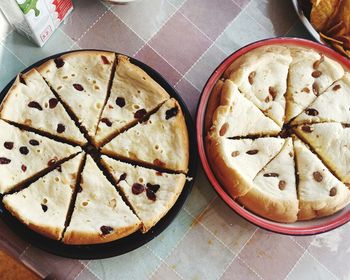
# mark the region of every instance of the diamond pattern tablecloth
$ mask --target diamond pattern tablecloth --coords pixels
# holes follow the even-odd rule
[[[196,107],[201,90],[210,74],[225,57],[242,46],[260,39],[278,36],[293,36],[311,38],[298,20],[289,0],[146,0],[126,5],[109,6],[97,0],[75,1],[75,9],[72,15],[53,36],[43,49],[37,47],[9,27],[4,18],[0,15],[0,90],[19,72],[34,62],[52,54],[73,49],[92,48],[112,50],[133,56],[152,66],[166,77],[182,95],[194,117]],[[159,237],[142,247],[125,255],[104,260],[80,261],[53,256],[27,244],[16,236],[0,220],[0,245],[43,277],[51,274],[58,279],[242,279],[350,279],[350,225],[346,225],[331,232],[313,237],[293,237],[274,234],[258,228],[238,216],[224,204],[214,191],[199,167],[199,174],[193,190],[184,207],[174,222]]]

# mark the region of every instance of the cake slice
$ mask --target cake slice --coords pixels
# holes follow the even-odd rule
[[[145,233],[151,228],[170,210],[177,200],[183,188],[186,181],[186,178],[184,174],[174,174],[162,173],[154,170],[125,163],[102,156],[102,161],[106,168],[111,173],[124,195],[135,212],[141,220],[143,225],[142,231]]]
[[[295,130],[298,135],[306,142],[310,145],[325,163],[345,184],[350,184],[350,127],[339,123],[316,123],[318,124],[302,125],[298,126]]]
[[[62,164],[60,167],[54,170],[30,185],[30,186],[16,193],[5,196],[3,200],[4,205],[8,211],[31,229],[51,239],[59,240],[62,236],[63,231],[65,227],[65,223],[73,192],[76,185],[77,174],[83,157],[83,153],[80,154]]]
[[[1,120],[0,121],[0,131],[4,133],[0,133],[0,193],[3,194],[17,187],[48,169],[57,162],[81,151],[81,147],[75,147],[55,141],[45,137],[40,136],[34,133],[20,130],[20,129]]]
[[[339,80],[330,86],[322,95],[318,97],[291,123],[294,124],[307,123],[324,122],[339,122],[343,123],[350,124],[350,73],[346,73],[343,78]]]
[[[55,59],[50,60],[41,65],[37,69],[55,92],[85,129],[90,137],[94,136],[96,132],[98,123],[107,95],[107,91],[111,74],[112,67],[115,57],[115,53],[96,51],[80,51],[67,54]]]
[[[300,210],[298,216],[299,220],[307,220],[319,217],[327,216],[335,213],[345,207],[350,201],[350,191],[347,186],[337,179],[318,158],[315,154],[314,154],[299,140],[295,140],[294,145],[299,182],[298,183],[298,188],[299,204]]]
[[[107,102],[101,117],[96,135],[94,139],[97,146],[99,146],[111,139],[121,130],[134,124],[147,114],[155,109],[161,104],[170,98],[169,94],[145,72],[140,68],[130,62],[128,57],[118,55],[118,62],[109,98]]]
[[[104,243],[116,240],[131,234],[140,228],[140,221],[125,203],[112,184],[107,179],[91,157],[88,154],[81,176],[81,182],[79,187],[73,212],[70,223],[65,232],[63,240],[64,244],[73,244],[78,245]]]
[[[181,172],[187,172],[189,156],[189,143],[187,130],[185,120],[182,112],[180,106],[175,99],[170,99],[161,106],[159,110],[148,119],[143,122],[120,134],[102,148],[102,152],[108,155],[134,160],[144,164]]]
[[[46,133],[63,138],[69,141],[82,145],[86,144],[86,140],[69,116],[60,102],[56,98],[40,74],[34,69],[17,77],[15,81],[1,105],[0,110],[0,118]]]
[[[286,121],[288,122],[299,114],[304,110],[315,100],[317,96],[321,94],[330,86],[344,75],[344,69],[339,63],[311,49],[299,48],[292,48],[291,52],[293,60],[290,66],[288,80],[287,100]]]
[[[254,186],[247,194],[239,198],[239,201],[246,207],[257,214],[278,222],[291,223],[297,221],[298,203],[296,187],[293,144],[292,138],[287,138],[285,143],[279,154],[268,163],[256,176],[253,181]]]
[[[266,164],[277,155],[284,145],[285,140],[280,138],[271,138],[273,137],[259,138],[254,140],[250,139],[244,139],[234,140],[221,137],[209,137],[206,138],[207,150],[207,155],[215,172],[215,174],[224,186],[227,192],[234,198],[245,195],[253,186],[253,179]]]
[[[225,72],[224,76],[234,82],[238,87],[241,93],[249,99],[261,110],[269,117],[275,121],[278,126],[282,127],[284,120],[286,101],[284,96],[287,89],[287,79],[289,66],[292,60],[289,48],[282,46],[263,46],[255,49],[245,54],[235,61],[232,64]]]
[[[231,137],[236,137],[270,135],[275,135],[279,133],[281,129],[273,120],[266,116],[250,101],[243,96],[239,91],[236,85],[231,80],[226,80],[223,85],[220,104],[215,111],[213,118],[213,124],[210,133],[214,133],[218,136]],[[246,122],[242,122],[242,120],[247,120]]]

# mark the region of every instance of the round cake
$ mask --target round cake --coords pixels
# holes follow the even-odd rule
[[[0,106],[0,192],[3,204],[8,211],[31,229],[47,237],[68,244],[92,244],[109,242],[129,235],[139,230],[146,233],[163,218],[177,200],[185,184],[189,160],[189,142],[186,124],[180,105],[162,87],[140,68],[132,63],[128,57],[111,52],[93,51],[79,51],[66,54],[51,60],[18,76]]]
[[[206,111],[205,126],[206,136],[205,140],[207,156],[215,175],[230,196],[251,211],[261,216],[277,222],[292,223],[298,220],[307,220],[330,215],[344,208],[350,201],[350,118],[350,74],[338,62],[315,50],[289,45],[269,45],[256,48],[239,57],[229,66],[213,88]]]

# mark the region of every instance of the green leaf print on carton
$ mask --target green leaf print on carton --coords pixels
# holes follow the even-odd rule
[[[30,10],[34,10],[35,15],[36,17],[40,15],[40,11],[36,8],[37,2],[39,0],[27,0],[23,3],[18,5],[23,12],[25,14],[29,13]]]

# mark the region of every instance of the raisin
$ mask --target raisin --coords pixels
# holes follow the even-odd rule
[[[315,109],[311,108],[307,109],[306,108],[305,112],[307,115],[312,116],[316,116],[320,113]]]
[[[341,88],[341,85],[337,84],[339,85],[335,85],[332,89],[333,91],[337,91],[338,90]]]
[[[307,125],[303,125],[301,128],[301,130],[305,132],[310,133],[314,130],[313,129],[311,126]]]
[[[166,111],[166,115],[165,119],[167,120],[171,118],[176,116],[177,115],[179,110],[177,106],[174,106],[176,107],[170,109]]]
[[[332,197],[336,195],[337,194],[337,190],[336,187],[332,187],[330,190],[329,196],[330,195]]]
[[[102,235],[106,235],[111,233],[114,229],[112,227],[108,226],[101,226],[100,229],[102,233]]]
[[[58,103],[58,99],[54,98],[51,98],[49,101],[49,108],[52,109],[56,107]]]
[[[308,87],[305,87],[301,90],[303,91],[301,92],[310,93],[310,89]]]
[[[126,103],[124,98],[122,97],[118,97],[116,100],[116,105],[117,105],[122,108],[123,107],[124,107]]]
[[[47,166],[52,166],[53,165],[57,162],[57,158],[55,158],[50,160],[49,160],[47,164],[49,165]]]
[[[106,56],[102,55],[101,58],[103,62],[103,64],[110,64],[110,63]]]
[[[29,149],[25,146],[23,146],[19,148],[20,153],[24,155],[27,155],[29,153]]]
[[[33,139],[32,138],[29,142],[30,145],[34,146],[38,146],[39,145],[39,141]]]
[[[152,190],[148,189],[147,188],[146,193],[147,197],[149,200],[156,201],[156,196],[154,192]]]
[[[140,109],[136,111],[134,115],[134,118],[139,119],[143,118],[146,114],[148,112],[144,109]]]
[[[43,212],[45,212],[49,209],[48,208],[46,205],[42,204],[41,205]]]
[[[248,80],[251,85],[252,85],[254,81],[254,77],[256,76],[256,72],[254,71],[250,73],[248,77]]]
[[[132,186],[132,193],[136,195],[138,195],[142,193],[145,189],[144,185],[138,183],[134,183]]]
[[[271,96],[273,101],[274,99],[275,101],[275,99],[277,95],[277,90],[273,87],[269,87],[269,93]]]
[[[311,77],[317,78],[321,76],[322,74],[322,72],[318,70],[314,70],[316,71],[313,71],[311,75],[313,76]]]
[[[27,169],[27,166],[23,164],[22,163],[21,169],[24,173]]]
[[[284,190],[286,186],[286,182],[284,180],[280,180],[278,186],[280,190]]]
[[[313,67],[314,69],[318,69],[318,68],[320,65],[324,60],[324,56],[325,55],[321,54],[321,58],[313,63]]]
[[[224,136],[227,132],[227,131],[229,128],[229,122],[228,124],[227,122],[223,124],[219,132],[220,137],[221,136]]]
[[[12,142],[5,142],[4,145],[5,148],[9,150],[12,150],[14,146],[14,143]]]
[[[107,118],[103,118],[102,117],[101,122],[105,124],[109,127],[113,126],[112,125],[112,122]]]
[[[146,185],[148,189],[152,190],[151,191],[155,193],[159,190],[160,186],[159,184],[153,184],[147,183]]]
[[[314,82],[312,86],[313,92],[317,97],[319,94],[319,86],[315,83]]]
[[[62,58],[57,58],[55,59],[54,60],[55,64],[57,68],[59,68],[63,67],[63,66],[65,63]]]
[[[313,177],[315,181],[320,182],[324,179],[323,178],[322,174],[318,171],[314,172],[313,173]]]
[[[4,157],[0,157],[0,164],[8,164],[12,161],[11,160]]]
[[[231,154],[232,157],[236,157],[240,155],[240,152],[238,151],[233,151]]]
[[[28,107],[37,109],[41,111],[42,111],[42,107],[41,106],[38,102],[34,101],[32,101],[28,103]]]
[[[124,173],[119,177],[119,181],[125,180],[127,176],[127,175],[128,174]]]
[[[155,159],[153,162],[154,164],[161,167],[165,167],[167,165],[165,163],[158,159]]]
[[[279,174],[277,173],[266,173],[262,176],[267,177],[279,177]]]
[[[258,150],[250,150],[245,153],[249,155],[254,155],[258,153]]]
[[[57,131],[56,129],[57,133],[63,133],[65,130],[65,126],[62,124],[58,124],[57,127]]]
[[[163,176],[163,173],[158,171],[156,171],[156,175],[159,176]]]
[[[75,84],[77,83],[73,84],[73,87],[78,91],[83,91],[84,89],[82,85],[80,84]]]

